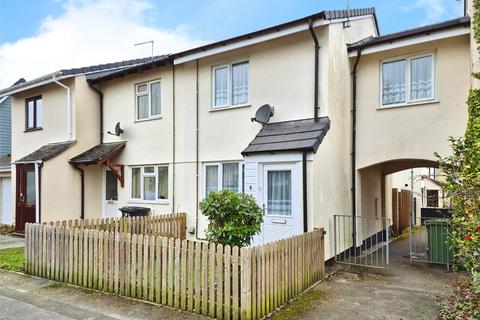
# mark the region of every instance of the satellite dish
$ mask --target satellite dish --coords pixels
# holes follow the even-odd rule
[[[115,128],[114,131],[116,132],[113,133],[109,131],[106,133],[113,135],[120,136],[123,132],[124,134],[124,130],[120,128],[120,122],[117,122],[116,126],[115,124]]]
[[[252,123],[254,121],[259,123],[263,125],[267,124],[272,116],[274,115],[274,108],[268,104],[263,104],[256,112],[255,117],[251,119]]]

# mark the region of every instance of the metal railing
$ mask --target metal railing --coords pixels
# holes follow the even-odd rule
[[[334,247],[335,261],[340,263],[378,268],[388,268],[389,262],[389,248],[388,244],[389,238],[389,228],[390,222],[388,218],[379,218],[375,217],[342,215],[334,215]]]
[[[450,220],[446,218],[416,217],[411,217],[409,229],[410,237],[410,257],[411,263],[418,261],[419,262],[447,265],[448,269],[453,259],[453,251],[450,247],[448,241],[449,235],[451,231],[451,227]]]

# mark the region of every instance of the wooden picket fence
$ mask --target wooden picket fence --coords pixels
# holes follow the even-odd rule
[[[100,230],[112,232],[116,232],[147,235],[157,235],[175,238],[186,239],[186,213],[174,213],[172,214],[156,215],[152,216],[138,217],[106,218],[64,220],[62,221],[48,222],[43,223],[53,226],[60,226],[72,228],[87,229]]]
[[[261,246],[246,248],[231,247],[218,244],[176,239],[154,235],[130,234],[92,229],[84,229],[34,224],[27,224],[25,236],[25,267],[28,274],[121,295],[145,300],[219,319],[261,319],[289,300],[297,295],[322,278],[324,273],[324,235],[321,229]]]

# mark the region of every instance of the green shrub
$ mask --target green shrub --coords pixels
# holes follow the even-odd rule
[[[200,208],[203,214],[209,218],[209,224],[206,235],[208,241],[219,243],[226,245],[243,247],[250,245],[253,236],[259,233],[263,219],[263,212],[252,196],[227,190],[223,190],[218,192],[211,192],[200,204]]]

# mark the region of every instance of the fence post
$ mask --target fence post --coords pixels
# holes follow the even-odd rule
[[[241,320],[251,320],[251,248],[240,248],[240,271],[241,293]]]

